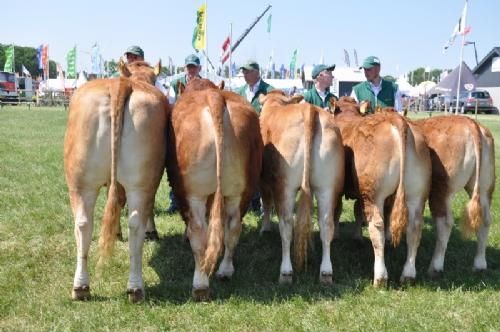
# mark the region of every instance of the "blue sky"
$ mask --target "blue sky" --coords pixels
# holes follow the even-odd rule
[[[279,67],[283,62],[288,67],[294,49],[298,48],[298,63],[317,64],[322,54],[326,62],[344,66],[344,49],[348,50],[353,64],[353,49],[357,50],[359,61],[370,54],[380,56],[383,74],[397,75],[421,66],[435,68],[454,68],[459,62],[459,40],[443,55],[442,48],[452,31],[460,16],[465,0],[373,1],[351,1],[327,0],[292,1],[276,0],[271,2],[255,0],[250,1],[208,0],[207,5],[208,54],[213,61],[220,57],[222,42],[228,34],[232,22],[234,41],[267,5],[272,4],[272,34],[266,32],[266,15],[234,53],[233,58],[238,64],[252,58],[265,65],[273,48],[275,61]],[[78,69],[90,69],[90,50],[93,43],[98,42],[104,59],[118,58],[129,45],[138,44],[144,49],[147,61],[154,62],[161,57],[165,63],[170,55],[175,64],[182,64],[186,55],[193,52],[191,41],[197,9],[203,1],[184,0],[178,1],[144,0],[140,1],[98,1],[94,0],[76,1],[48,0],[43,2],[30,0],[8,2],[8,6],[3,7],[2,19],[4,28],[0,43],[35,47],[43,43],[49,44],[50,58],[65,65],[65,55],[73,45],[77,45]],[[495,46],[500,46],[500,28],[498,24],[499,0],[469,0],[467,23],[472,29],[467,39],[476,42],[479,60]],[[475,65],[473,46],[466,46],[463,58],[472,69]]]

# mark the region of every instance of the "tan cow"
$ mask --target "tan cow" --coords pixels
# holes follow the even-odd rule
[[[403,232],[406,228],[407,258],[401,277],[401,281],[411,281],[416,277],[415,260],[420,241],[423,222],[423,211],[429,192],[431,173],[429,151],[421,134],[417,130],[413,131],[403,117],[393,112],[383,112],[365,117],[361,116],[359,109],[352,98],[342,97],[337,104],[335,120],[341,131],[346,153],[346,176],[344,190],[346,197],[356,199],[355,208],[356,220],[363,219],[367,221],[375,256],[374,269],[374,287],[387,283],[388,276],[384,260],[385,239],[391,237],[394,245],[399,243]],[[384,235],[384,222],[389,225],[390,232],[389,236]],[[384,219],[384,206],[387,214]]]
[[[104,184],[109,184],[108,196],[101,225],[100,244],[101,261],[110,256],[119,229],[120,209],[120,190],[125,193],[128,205],[129,231],[130,271],[127,288],[130,301],[135,302],[144,299],[144,284],[142,274],[142,250],[147,220],[152,214],[155,194],[162,175],[165,163],[166,144],[165,133],[168,109],[168,101],[158,90],[151,85],[155,78],[155,71],[143,62],[137,62],[126,67],[121,66],[122,74],[131,76],[112,79],[94,80],[77,89],[70,102],[69,115],[64,144],[64,167],[75,224],[75,234],[77,245],[77,265],[74,279],[72,297],[78,300],[87,299],[90,295],[87,265],[88,253],[92,236],[94,207],[100,189]]]
[[[262,141],[259,131],[259,124],[257,115],[248,102],[234,93],[220,90],[208,80],[195,79],[190,81],[174,107],[169,125],[167,168],[169,179],[180,206],[181,214],[187,226],[187,234],[193,252],[195,263],[192,294],[195,300],[206,300],[209,295],[209,277],[213,271],[224,242],[225,253],[216,275],[220,278],[230,278],[234,272],[233,261],[234,252],[241,230],[241,222],[251,197],[255,190],[260,175],[262,152]],[[208,225],[206,221],[207,209],[210,215]]]
[[[443,271],[446,248],[453,224],[452,203],[455,194],[464,187],[469,195],[470,200],[463,212],[462,224],[463,230],[466,234],[476,232],[478,240],[477,249],[473,265],[473,270],[485,270],[487,266],[485,253],[489,229],[492,219],[490,211],[492,196],[495,185],[495,169],[494,140],[489,130],[468,117],[462,116],[439,116],[413,122],[422,129],[431,152],[432,166],[432,187],[429,199],[430,208],[437,227],[437,236],[435,249],[428,271],[430,275],[435,275]]]
[[[260,116],[261,134],[264,142],[263,169],[261,179],[261,191],[264,209],[263,228],[269,228],[271,208],[274,200],[277,211],[282,242],[282,259],[279,279],[280,283],[291,283],[293,271],[290,255],[290,249],[293,232],[296,269],[301,270],[307,258],[308,242],[312,229],[311,210],[313,194],[318,201],[318,217],[320,229],[320,236],[323,247],[319,278],[322,283],[332,283],[332,263],[330,257],[330,247],[334,232],[333,212],[342,192],[344,177],[344,152],[339,129],[335,126],[333,117],[327,112],[309,103],[296,104],[293,99],[287,97],[280,91],[273,91],[259,98],[263,108]],[[296,195],[299,190],[300,194],[295,223],[293,215]]]

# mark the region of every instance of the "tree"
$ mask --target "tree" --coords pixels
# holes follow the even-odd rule
[[[443,70],[439,69],[433,69],[429,72],[425,72],[425,68],[421,67],[409,72],[408,75],[408,79],[410,84],[415,86],[419,84],[424,81],[430,81],[439,82],[440,75]]]
[[[22,75],[22,65],[29,71],[33,78],[35,78],[42,75],[42,70],[38,69],[38,62],[36,54],[36,48],[19,46],[14,46],[14,71],[20,75]],[[3,69],[5,62],[5,49],[11,45],[4,45],[0,44],[0,70],[4,70]],[[57,73],[56,66],[55,62],[49,59],[49,77],[53,78],[57,78]]]

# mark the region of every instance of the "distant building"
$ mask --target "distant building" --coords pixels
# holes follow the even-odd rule
[[[495,106],[500,109],[500,47],[494,47],[479,63],[472,71],[477,81],[477,88],[487,90],[490,94],[493,100]]]

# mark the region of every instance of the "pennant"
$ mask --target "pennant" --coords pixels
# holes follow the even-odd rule
[[[193,33],[193,37],[192,42],[193,47],[196,51],[207,48],[206,47],[206,5],[202,4],[198,10],[197,15],[196,26]]]
[[[75,46],[68,52],[66,57],[67,63],[67,78],[72,79],[76,79],[76,46]]]
[[[14,45],[12,45],[5,49],[5,62],[3,71],[8,72],[14,72]]]

